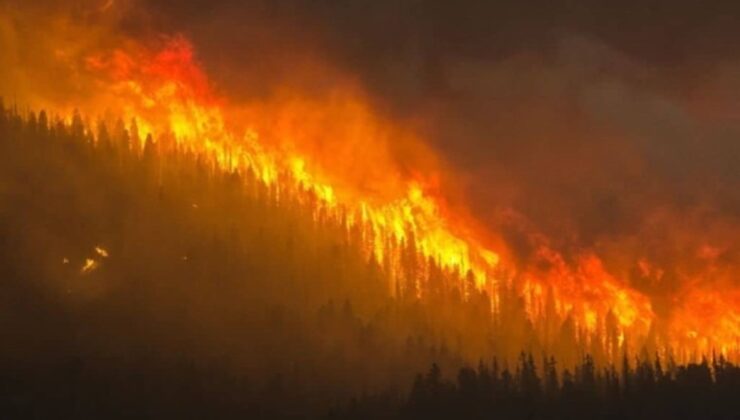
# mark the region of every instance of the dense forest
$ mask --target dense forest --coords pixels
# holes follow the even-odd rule
[[[382,394],[353,399],[347,406],[332,412],[330,418],[368,419],[373,418],[445,419],[460,418],[549,419],[740,419],[740,402],[736,396],[740,387],[740,368],[721,357],[681,366],[664,366],[659,357],[649,361],[635,361],[633,370],[626,359],[618,371],[614,366],[599,370],[588,356],[572,372],[567,369],[559,375],[556,360],[544,358],[538,366],[531,355],[522,353],[519,362],[513,370],[494,361],[489,365],[482,363],[475,369],[468,367],[461,368],[454,380],[446,380],[437,364],[433,365],[426,374],[417,376],[409,395],[400,400],[396,395]]]
[[[0,332],[5,345],[0,350],[0,411],[3,417],[70,418],[338,417],[649,418],[737,418],[738,368],[718,356],[702,363],[679,366],[670,358],[658,358],[647,348],[637,356],[613,347],[610,360],[599,346],[587,346],[569,319],[535,325],[527,318],[521,296],[514,289],[497,289],[498,307],[493,312],[489,295],[464,281],[465,273],[447,273],[426,260],[425,278],[413,283],[394,280],[383,263],[365,253],[362,227],[351,228],[323,210],[311,191],[264,183],[248,171],[225,171],[209,156],[193,152],[167,137],[139,139],[135,121],[101,120],[91,124],[76,113],[69,122],[42,112],[23,112],[0,105]],[[405,257],[404,271],[412,272],[419,258],[412,242],[392,244]],[[543,329],[560,343],[556,352],[541,339]],[[619,352],[619,363],[609,363]]]

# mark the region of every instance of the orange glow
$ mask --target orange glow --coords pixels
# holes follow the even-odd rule
[[[533,321],[548,316],[545,310],[550,293],[556,315],[562,319],[572,316],[579,328],[591,334],[605,328],[600,321],[612,315],[616,320],[614,334],[620,342],[631,339],[635,346],[647,337],[657,318],[650,299],[607,270],[602,260],[592,252],[584,252],[572,262],[545,244],[535,253],[546,268],[520,268],[506,258],[507,251],[487,245],[485,232],[479,232],[474,221],[448,210],[437,178],[442,165],[415,135],[375,115],[360,91],[350,83],[341,82],[325,97],[315,99],[284,93],[269,101],[236,106],[217,95],[195,60],[192,47],[183,37],[175,37],[156,52],[135,44],[110,52],[95,53],[84,60],[84,70],[95,82],[99,93],[81,110],[92,113],[108,110],[128,121],[135,120],[139,133],[134,133],[141,143],[151,132],[161,151],[177,147],[209,156],[224,170],[252,171],[262,182],[306,202],[314,200],[314,219],[327,218],[345,223],[348,230],[360,226],[368,255],[390,267],[393,282],[404,277],[400,256],[390,253],[389,242],[413,247],[420,256],[420,266],[427,271],[430,260],[454,278],[462,279],[471,272],[477,286],[486,289],[495,303],[498,286],[515,283],[525,300],[526,311]],[[740,350],[740,295],[736,289],[728,293],[695,290],[684,295],[668,322],[663,341],[688,355],[719,350],[731,355]],[[419,161],[415,172],[393,159],[392,147],[410,148]],[[642,259],[636,264],[643,275],[661,279],[664,272]],[[87,273],[97,269],[99,262],[89,257],[80,272]],[[100,247],[94,249],[99,258],[108,258],[108,251]]]
[[[691,290],[678,306],[678,310],[674,314],[671,324],[671,334],[676,340],[676,347],[685,352],[684,358],[698,360],[700,356],[716,351],[736,357],[740,342],[740,291],[734,290],[722,293],[710,290]]]
[[[86,274],[91,272],[95,270],[99,265],[99,263],[93,259],[89,258],[87,258],[84,263],[83,266],[80,271],[82,274]]]

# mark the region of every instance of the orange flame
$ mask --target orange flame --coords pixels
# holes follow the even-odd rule
[[[85,59],[85,69],[96,79],[99,93],[92,107],[109,110],[137,123],[139,133],[134,133],[142,142],[148,133],[156,134],[161,148],[180,147],[211,156],[225,170],[248,170],[283,194],[305,194],[316,199],[314,217],[330,217],[345,223],[347,228],[361,227],[369,255],[395,268],[391,275],[401,279],[400,256],[388,254],[389,242],[411,244],[426,259],[461,278],[471,272],[478,287],[487,287],[495,302],[495,285],[518,281],[531,319],[547,316],[544,309],[550,292],[558,317],[574,316],[580,327],[590,333],[598,331],[600,320],[614,315],[619,337],[646,337],[657,321],[650,299],[608,272],[597,255],[588,252],[568,263],[562,255],[544,244],[537,252],[537,259],[547,267],[520,269],[505,259],[506,250],[489,248],[471,220],[446,208],[437,180],[438,161],[416,136],[374,115],[358,89],[341,83],[325,99],[315,100],[284,94],[277,100],[246,106],[235,106],[215,94],[205,74],[195,62],[192,46],[182,36],[169,39],[163,49],[153,52],[135,44],[119,50],[91,55]],[[705,353],[715,348],[729,354],[740,349],[740,296],[736,291],[726,294],[696,290],[686,294],[668,323],[664,340],[667,346]],[[426,157],[423,175],[408,170],[393,158],[392,148],[398,144],[412,145],[415,152]],[[645,273],[659,272],[641,259],[638,266]],[[83,272],[95,269],[86,263]]]

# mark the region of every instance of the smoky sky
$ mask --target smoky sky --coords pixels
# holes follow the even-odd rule
[[[677,260],[693,261],[700,246],[718,247],[721,260],[737,267],[740,201],[740,6],[735,2],[650,1],[604,4],[586,1],[427,1],[341,0],[289,1],[138,0],[112,3],[122,9],[121,30],[131,34],[183,33],[195,44],[198,58],[218,88],[236,101],[269,93],[274,86],[294,85],[297,90],[320,92],[332,83],[335,74],[310,65],[319,60],[358,80],[371,96],[375,111],[416,128],[459,175],[451,189],[464,196],[474,216],[500,234],[524,262],[535,248],[531,233],[541,234],[565,254],[593,248],[603,255],[628,255],[612,260],[647,258],[665,265]]]
[[[462,186],[478,218],[495,225],[526,254],[528,240],[520,236],[521,227],[507,216],[511,208],[563,247],[589,247],[621,237],[639,237],[663,228],[652,224],[679,222],[701,236],[723,236],[724,224],[738,226],[740,205],[740,47],[740,7],[736,3],[658,2],[615,3],[609,6],[585,1],[557,2],[339,1],[309,1],[220,2],[195,0],[146,2],[149,22],[187,32],[196,44],[205,67],[236,96],[250,94],[270,85],[270,79],[297,73],[307,50],[358,78],[375,99],[377,110],[417,124],[440,153],[466,177]],[[321,86],[328,81],[316,75],[306,83]]]

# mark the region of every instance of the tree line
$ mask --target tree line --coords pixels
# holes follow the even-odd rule
[[[517,364],[512,369],[494,359],[490,365],[482,362],[476,367],[462,367],[454,378],[446,378],[436,363],[424,374],[417,375],[409,393],[403,397],[387,394],[380,394],[354,399],[348,405],[334,410],[328,418],[368,419],[373,418],[426,419],[480,418],[509,419],[722,419],[732,420],[740,418],[740,400],[737,393],[740,388],[740,367],[720,356],[684,365],[665,363],[658,357],[648,360],[636,360],[630,363],[626,356],[619,370],[613,365],[601,369],[595,366],[593,359],[587,356],[573,371],[566,369],[559,373],[555,359],[544,357],[540,363],[535,363],[533,355],[522,353]]]

